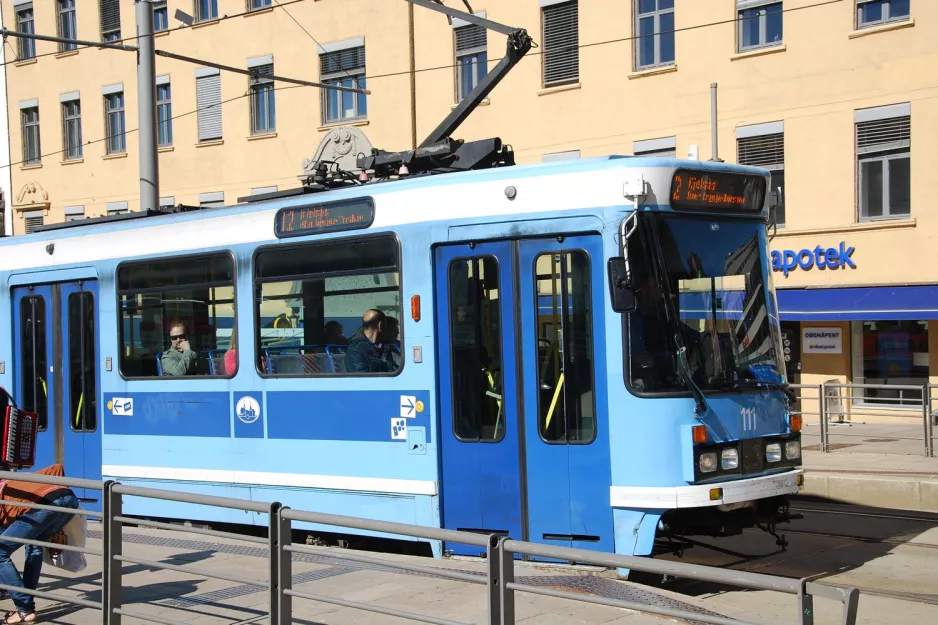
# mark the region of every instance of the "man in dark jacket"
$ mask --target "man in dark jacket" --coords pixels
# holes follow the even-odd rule
[[[346,369],[349,373],[379,373],[392,371],[391,361],[385,357],[378,345],[383,341],[388,330],[388,321],[386,315],[378,310],[370,309],[363,315],[361,328],[350,337],[345,359]]]

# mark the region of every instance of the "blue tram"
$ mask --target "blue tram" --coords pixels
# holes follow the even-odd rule
[[[767,254],[768,174],[761,170],[719,163],[633,157],[609,157],[419,177],[174,214],[139,213],[66,224],[0,242],[0,327],[10,329],[0,346],[0,381],[25,408],[41,414],[38,466],[61,460],[71,476],[266,501],[331,513],[505,535],[537,542],[630,554],[651,554],[656,536],[719,534],[785,518],[788,496],[801,489],[800,420],[789,413],[775,293]],[[133,515],[243,524],[267,524],[254,514],[130,499],[124,509]],[[172,348],[171,330],[197,354],[187,375],[167,375],[160,354]],[[349,370],[346,355],[362,339],[381,357],[377,368]],[[382,326],[369,333],[358,326],[366,310],[380,311]],[[433,543],[433,554],[474,552],[468,546]],[[100,505],[91,492],[79,494],[89,506]]]

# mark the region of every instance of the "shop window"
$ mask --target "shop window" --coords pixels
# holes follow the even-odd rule
[[[856,384],[876,385],[876,388],[856,389],[853,400],[870,406],[922,408],[922,391],[895,387],[928,384],[929,378],[928,321],[875,321],[853,322],[852,327],[853,361],[853,379]]]

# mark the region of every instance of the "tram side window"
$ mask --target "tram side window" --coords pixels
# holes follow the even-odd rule
[[[94,320],[94,295],[90,292],[71,293],[68,298],[68,326],[69,382],[69,409],[70,426],[73,431],[94,431],[96,427],[97,404],[96,399],[95,327]]]
[[[261,374],[273,376],[363,375],[397,374],[402,365],[400,321],[402,301],[398,243],[391,235],[350,240],[338,240],[291,246],[278,246],[260,251],[255,258],[257,368]],[[363,317],[367,314],[382,320],[380,327],[363,326]]]
[[[231,369],[227,368],[225,354],[237,348],[234,281],[235,271],[233,258],[224,252],[205,256],[177,258],[121,265],[118,269],[118,306],[120,321],[120,371],[125,377],[200,376],[230,377],[236,373],[237,357]]]
[[[499,273],[498,262],[493,256],[455,260],[449,267],[449,303],[451,331],[451,356],[454,432],[459,440],[467,442],[498,442],[505,437],[504,401],[502,387],[503,373],[502,369]]]
[[[39,418],[39,430],[43,431],[47,429],[48,411],[47,349],[46,338],[46,306],[44,298],[40,296],[29,296],[21,299],[21,338],[23,373],[23,394],[18,403],[23,410],[37,413]]]
[[[588,444],[595,440],[596,427],[594,398],[592,316],[592,287],[590,279],[590,259],[584,251],[542,253],[535,260],[535,279],[537,303],[537,338],[539,385],[539,433],[544,440],[551,443]]]

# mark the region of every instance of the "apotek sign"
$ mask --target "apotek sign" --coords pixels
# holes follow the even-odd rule
[[[830,247],[825,249],[817,245],[813,250],[806,248],[797,251],[793,250],[771,251],[772,270],[781,271],[787,277],[790,271],[794,270],[796,267],[806,271],[814,267],[820,270],[829,269],[833,270],[856,267],[851,257],[855,248],[846,246],[845,242],[840,242],[839,248]]]

